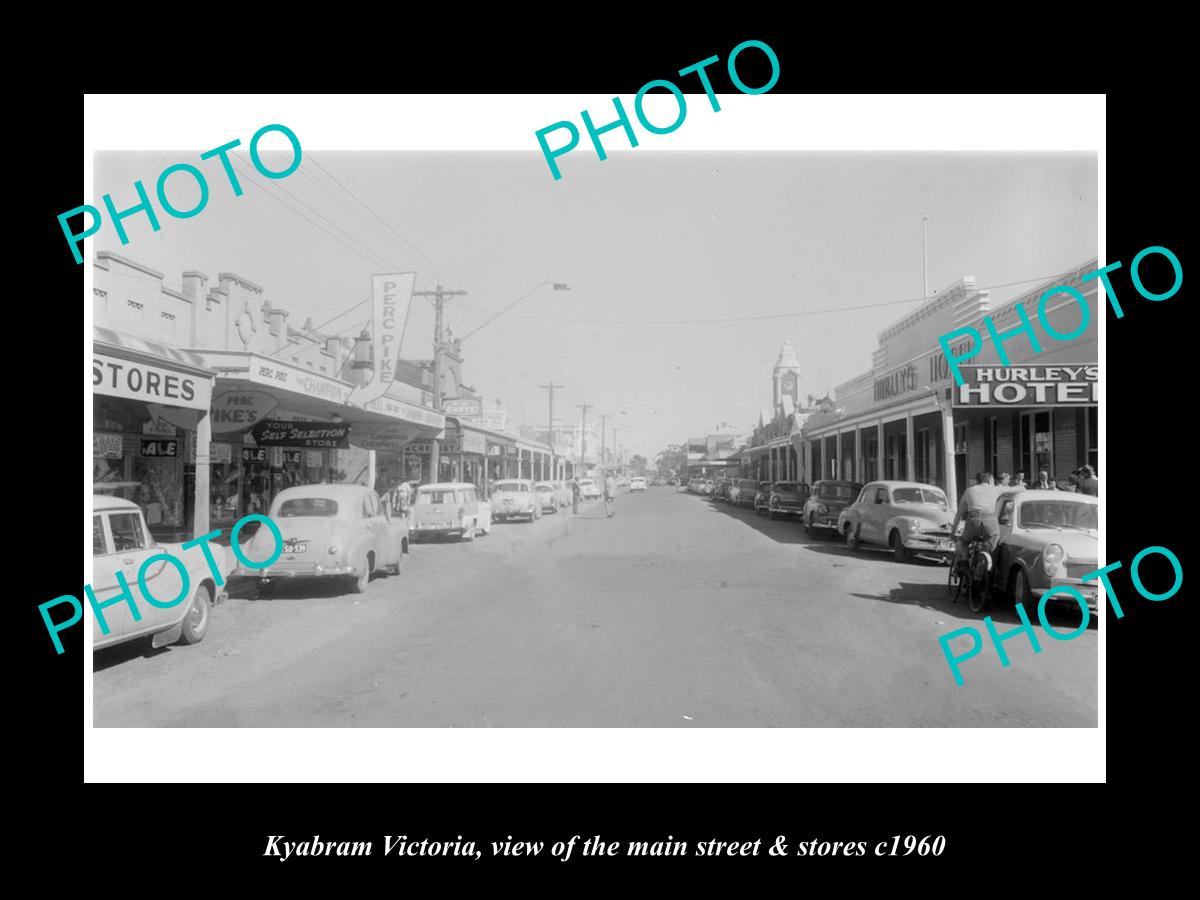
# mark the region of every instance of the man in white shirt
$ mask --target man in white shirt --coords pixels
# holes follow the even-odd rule
[[[990,474],[982,471],[976,475],[976,484],[966,490],[961,499],[950,532],[956,531],[960,521],[965,522],[964,530],[958,541],[958,553],[951,565],[957,565],[959,560],[965,558],[970,541],[980,534],[987,538],[986,550],[993,552],[998,541],[999,534],[996,513],[996,503],[1004,488],[994,485]]]

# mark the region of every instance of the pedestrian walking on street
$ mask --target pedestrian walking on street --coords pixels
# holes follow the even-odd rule
[[[615,513],[614,510],[614,499],[617,487],[615,479],[610,471],[606,473],[604,481],[604,497],[606,513],[607,517],[613,517]]]
[[[572,500],[572,508],[573,514],[578,514],[579,501],[580,497],[580,490],[579,483],[577,478],[571,478]]]

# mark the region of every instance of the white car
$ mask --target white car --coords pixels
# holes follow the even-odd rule
[[[494,482],[491,500],[493,521],[506,521],[512,518],[524,518],[531,522],[540,518],[542,513],[542,505],[541,500],[535,489],[534,482],[526,479],[505,479]]]
[[[595,480],[591,479],[581,479],[579,482],[580,495],[581,499],[598,499],[603,495]]]
[[[209,626],[211,607],[226,598],[225,586],[217,587],[200,545],[183,551],[180,544],[158,544],[145,525],[142,510],[133,502],[97,493],[93,498],[93,571],[91,585],[98,605],[121,595],[116,572],[121,572],[128,584],[140,617],[136,619],[127,601],[103,606],[101,616],[93,616],[93,649],[100,649],[150,635],[155,648],[171,643],[194,644],[203,639]],[[181,559],[188,573],[190,595],[165,609],[152,605],[144,597],[138,583],[139,570],[147,560],[165,553]],[[178,567],[164,560],[150,565],[145,574],[144,583],[151,596],[159,603],[168,603],[181,594],[183,585]],[[233,556],[227,547],[209,543],[208,547],[224,580],[233,568]],[[101,628],[101,617],[107,629]]]
[[[629,489],[631,492],[636,491],[645,491],[647,488],[647,480],[643,477],[633,477],[630,481]]]
[[[559,495],[554,483],[547,481],[540,481],[535,483],[535,492],[541,504],[542,512],[557,513],[559,506]]]

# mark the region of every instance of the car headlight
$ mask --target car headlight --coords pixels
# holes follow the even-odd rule
[[[920,530],[923,524],[921,520],[915,519],[910,519],[906,520],[906,528],[911,532],[915,532]]]
[[[1050,543],[1044,549],[1042,555],[1043,566],[1047,574],[1052,577],[1060,575],[1063,571],[1062,562],[1065,556],[1065,552],[1061,545],[1054,543]]]
[[[819,514],[823,515],[828,513],[828,508],[826,504],[822,503],[818,505],[817,510]]]

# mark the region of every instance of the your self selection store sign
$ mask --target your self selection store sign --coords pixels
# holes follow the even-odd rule
[[[1084,406],[1098,403],[1098,366],[1094,365],[1044,366],[959,366],[964,382],[953,389],[953,402],[956,407],[1053,406]]]

